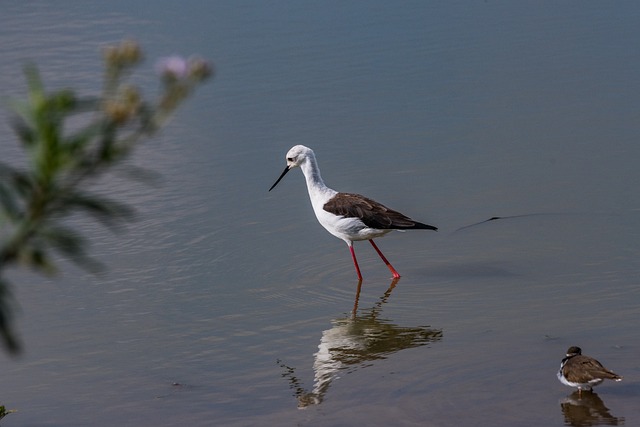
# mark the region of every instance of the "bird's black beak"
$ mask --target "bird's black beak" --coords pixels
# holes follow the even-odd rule
[[[271,191],[281,180],[287,173],[290,169],[289,165],[288,167],[287,165],[284,170],[280,176],[276,181],[270,188],[268,191]]]

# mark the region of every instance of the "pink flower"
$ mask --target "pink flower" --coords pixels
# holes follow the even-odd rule
[[[156,70],[161,76],[165,78],[176,79],[182,79],[186,77],[188,73],[189,67],[188,61],[182,57],[177,55],[173,55],[168,57],[162,58],[156,62]]]

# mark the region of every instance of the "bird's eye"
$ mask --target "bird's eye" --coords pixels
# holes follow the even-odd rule
[[[288,156],[287,161],[292,162],[295,160],[291,157],[289,157]]]

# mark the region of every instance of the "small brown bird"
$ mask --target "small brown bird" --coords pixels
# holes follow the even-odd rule
[[[566,356],[562,361],[557,374],[558,379],[564,384],[571,387],[576,387],[579,391],[579,396],[583,390],[591,391],[593,387],[600,384],[606,379],[610,379],[616,381],[621,381],[622,377],[618,375],[606,368],[598,361],[590,357],[582,355],[582,349],[576,346],[572,346],[567,351]]]

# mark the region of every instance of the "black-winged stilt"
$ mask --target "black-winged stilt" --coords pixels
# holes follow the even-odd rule
[[[368,240],[392,273],[394,278],[400,278],[399,274],[386,258],[374,242],[373,238],[381,237],[394,230],[423,229],[437,231],[436,227],[415,221],[410,218],[375,201],[358,194],[338,192],[326,186],[322,179],[313,150],[303,145],[296,145],[290,149],[286,155],[287,166],[279,177],[269,190],[270,192],[290,170],[296,167],[300,167],[304,175],[313,209],[318,220],[323,227],[333,235],[345,241],[349,248],[360,282],[362,277],[353,247],[353,241]]]
[[[582,355],[582,351],[580,347],[572,346],[567,351],[566,356],[562,361],[557,374],[558,379],[564,384],[571,387],[576,387],[579,391],[579,395],[584,390],[591,391],[593,387],[598,385],[606,379],[610,379],[616,381],[621,381],[622,377],[618,375],[606,368],[598,361],[593,358]]]

